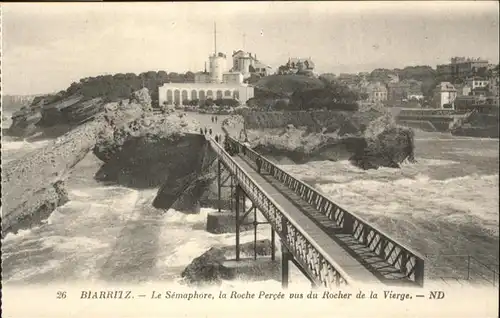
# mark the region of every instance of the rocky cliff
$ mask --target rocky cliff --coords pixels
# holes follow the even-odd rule
[[[19,229],[32,226],[36,222],[45,218],[58,206],[66,202],[67,198],[64,189],[64,180],[69,172],[92,148],[96,142],[98,134],[105,124],[101,121],[95,121],[81,126],[69,133],[55,140],[51,144],[20,159],[7,162],[2,168],[2,236],[9,232],[15,232]]]
[[[97,114],[102,113],[106,104],[103,98],[85,99],[80,95],[73,95],[60,100],[51,96],[35,97],[30,106],[25,106],[12,114],[12,123],[8,130],[6,130],[6,134],[11,136],[30,139],[33,138],[53,138],[58,137],[79,126],[84,122],[93,120]]]
[[[494,113],[485,113],[473,112],[467,115],[464,119],[460,121],[450,130],[453,135],[462,136],[478,137],[489,138],[499,138],[499,117],[498,112]]]
[[[290,160],[296,163],[303,163],[313,160],[350,160],[352,164],[364,169],[376,168],[380,166],[391,167],[398,167],[400,163],[407,159],[413,162],[414,158],[414,150],[413,131],[409,128],[398,127],[395,123],[392,115],[377,105],[363,107],[360,111],[352,112],[331,111],[265,112],[245,112],[241,114],[244,122],[244,133],[255,150],[280,162]],[[233,118],[229,124],[239,122]]]

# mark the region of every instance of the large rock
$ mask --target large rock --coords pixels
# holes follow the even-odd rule
[[[29,139],[34,138],[56,138],[70,131],[85,122],[94,119],[97,114],[103,112],[105,103],[103,98],[85,99],[80,95],[74,95],[63,98],[59,96],[53,96],[49,95],[35,98],[30,106],[24,108],[12,115],[12,123],[8,130],[6,131],[7,135]]]
[[[487,138],[499,138],[499,122],[498,106],[495,110],[488,113],[481,113],[474,111],[468,114],[462,119],[457,121],[452,125],[450,130],[453,135],[462,136],[478,137]]]
[[[191,183],[183,192],[177,199],[171,208],[175,209],[175,210],[190,214],[196,214],[200,212],[200,208],[202,207],[201,198],[205,193],[209,192],[210,186],[212,183],[217,182],[217,175],[213,173],[204,173]]]
[[[407,159],[410,162],[415,162],[414,151],[414,134],[412,130],[408,128],[396,127],[390,127],[382,132],[372,139],[366,139],[364,144],[356,150],[352,157],[349,159],[351,163],[364,169],[375,169],[381,166],[395,168],[399,168],[401,163]]]
[[[12,122],[11,126],[7,131],[8,135],[24,138],[54,138],[62,135],[85,122],[90,121],[95,119],[97,115],[105,111],[105,107],[109,105],[104,98],[99,97],[95,98],[86,98],[82,95],[76,94],[68,96],[59,95],[48,95],[35,98],[30,106],[20,110],[12,115]],[[121,106],[134,105],[138,105],[143,112],[152,112],[152,101],[147,88],[143,88],[132,93],[129,99],[110,104],[120,104]]]
[[[145,112],[149,112],[153,111],[152,106],[152,101],[151,97],[147,88],[143,88],[134,92],[132,95],[130,99],[130,103],[134,103],[134,102],[138,104],[142,107]]]
[[[201,255],[193,260],[184,270],[181,274],[181,276],[186,284],[193,285],[220,284],[223,280],[227,280],[235,278],[235,269],[224,266],[224,262],[228,260],[234,256],[235,246],[223,246],[221,247],[212,247]],[[257,241],[257,255],[270,255],[271,251],[271,243],[269,239]],[[254,242],[240,244],[240,252],[242,257],[253,255]]]
[[[153,207],[167,209],[173,207],[189,213],[197,213],[198,198],[214,177],[209,175],[205,175],[213,164],[216,156],[211,150],[204,136],[198,134],[199,124],[196,120],[189,119],[176,113],[157,115],[149,111],[147,101],[134,108],[130,105],[120,104],[112,105],[106,108],[105,118],[111,124],[101,133],[94,149],[94,154],[104,163],[95,176],[97,180],[117,183],[121,185],[138,188],[159,188],[158,193],[153,203]],[[124,124],[118,125],[114,123],[118,118]],[[177,200],[177,206],[173,206]]]
[[[124,184],[134,186],[150,186],[171,185],[178,180],[195,180],[196,173],[207,166],[207,144],[204,137],[187,133],[191,131],[197,131],[198,127],[174,114],[169,117],[155,118],[150,110],[150,99],[142,91],[128,100],[107,104],[101,108],[105,113],[94,113],[93,120],[80,123],[45,147],[29,154],[20,159],[9,161],[2,168],[2,235],[29,226],[47,217],[54,209],[67,201],[63,185],[64,180],[73,167],[91,150],[106,163],[96,175]],[[64,110],[81,102],[76,98],[72,101],[58,102],[58,107],[44,107],[54,113],[65,102]],[[34,126],[38,129],[44,125],[26,120],[22,133],[28,132]],[[42,97],[32,102],[40,107],[54,104],[46,103]],[[55,113],[54,118],[69,118],[67,113]],[[36,114],[32,108],[24,109],[22,114]],[[51,129],[62,125],[49,123],[45,122]],[[75,118],[82,118],[80,113],[74,112]],[[20,128],[20,123],[12,129]],[[96,98],[95,103],[103,102]]]
[[[35,108],[27,107],[23,107],[18,111],[13,113],[11,126],[6,131],[7,135],[23,137],[30,136],[34,135],[37,131],[37,127],[36,124],[41,120],[42,116],[41,112]]]
[[[349,160],[353,164],[364,169],[370,169],[382,166],[387,167],[399,167],[400,163],[406,159],[414,161],[414,135],[411,129],[396,126],[393,116],[389,113],[373,107],[363,106],[359,112],[285,112],[281,113],[273,112],[266,118],[264,113],[256,112],[244,114],[246,127],[264,127],[260,129],[247,129],[246,133],[253,149],[275,161],[282,163],[288,159],[295,163],[301,164],[310,161],[332,160],[330,161]],[[242,137],[235,135],[237,139]]]
[[[9,233],[16,233],[20,230],[35,227],[48,218],[53,211],[58,207],[63,205],[69,201],[67,192],[64,186],[64,182],[62,180],[56,182],[50,186],[41,189],[32,195],[27,197],[25,201],[21,203],[17,212],[22,211],[21,213],[9,213],[2,218],[2,237]]]
[[[9,232],[15,232],[24,225],[32,226],[31,220],[41,219],[67,200],[61,181],[65,179],[71,169],[91,150],[95,143],[98,135],[105,125],[104,121],[96,121],[85,124],[55,140],[50,144],[39,150],[31,153],[20,159],[10,161],[3,165],[2,170],[2,236]]]
[[[197,122],[191,122],[174,114],[166,117],[145,113],[139,109],[135,110],[129,106],[118,106],[106,113],[106,119],[113,124],[119,118],[125,123],[121,125],[111,124],[100,134],[99,139],[94,149],[94,154],[105,163],[96,175],[96,179],[103,181],[113,181],[126,186],[145,188],[159,187],[169,176],[182,178],[195,170],[201,163],[205,154],[203,150],[206,145],[205,137],[195,134],[199,128]],[[140,115],[136,119],[136,113]]]
[[[198,134],[199,123],[176,113],[157,115],[152,112],[148,91],[144,89],[132,95],[130,99],[108,104],[102,106],[102,111],[94,112],[92,120],[81,122],[47,146],[20,159],[8,162],[2,169],[3,194],[2,201],[3,207],[2,225],[4,234],[31,223],[35,220],[46,218],[56,207],[67,201],[62,184],[70,170],[91,150],[104,163],[94,177],[99,180],[110,181],[126,186],[140,188],[160,188],[157,196],[153,203],[155,207],[167,209],[184,194],[179,203],[183,210],[191,212],[196,207],[188,206],[188,202],[194,202],[215,178],[209,174],[216,157],[204,136]],[[41,99],[33,101],[37,105],[41,103],[43,124],[29,122],[24,125],[48,128],[60,127],[62,119],[74,121],[87,117],[78,111],[60,111],[71,109],[81,102],[78,96],[73,99],[48,103]],[[101,103],[100,98],[93,101],[84,101],[89,108],[91,103]],[[49,120],[47,112],[52,112],[53,116]],[[31,114],[27,109],[22,114]]]

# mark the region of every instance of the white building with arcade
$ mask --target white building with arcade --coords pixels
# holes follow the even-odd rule
[[[196,73],[194,83],[166,83],[159,87],[159,101],[160,105],[164,104],[175,105],[182,105],[185,100],[205,100],[210,99],[214,100],[219,99],[233,99],[238,100],[241,104],[245,104],[249,99],[254,97],[254,87],[248,84],[244,83],[244,75],[238,71],[228,71],[227,66],[227,58],[225,54],[217,51],[216,40],[216,32],[215,35],[215,49],[213,54],[209,56],[209,71],[200,72]]]

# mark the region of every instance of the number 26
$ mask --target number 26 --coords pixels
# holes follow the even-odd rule
[[[67,295],[66,296],[66,291],[58,291],[57,294],[57,299],[65,299]]]

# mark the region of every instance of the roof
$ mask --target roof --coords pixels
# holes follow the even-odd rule
[[[379,82],[374,82],[376,83],[371,83],[366,86],[367,89],[371,91],[387,91],[387,89],[385,85],[383,85]]]
[[[455,87],[449,82],[440,82],[442,83],[438,84],[436,88],[440,90],[441,91],[456,91]]]
[[[466,81],[488,81],[488,79],[487,78],[479,77],[470,77],[472,78],[467,78]]]
[[[233,51],[232,57],[233,55],[233,57],[241,52],[242,53],[246,53],[242,50],[236,50],[238,51]]]
[[[270,66],[263,63],[259,61],[256,61],[254,65],[254,68],[271,68]]]

